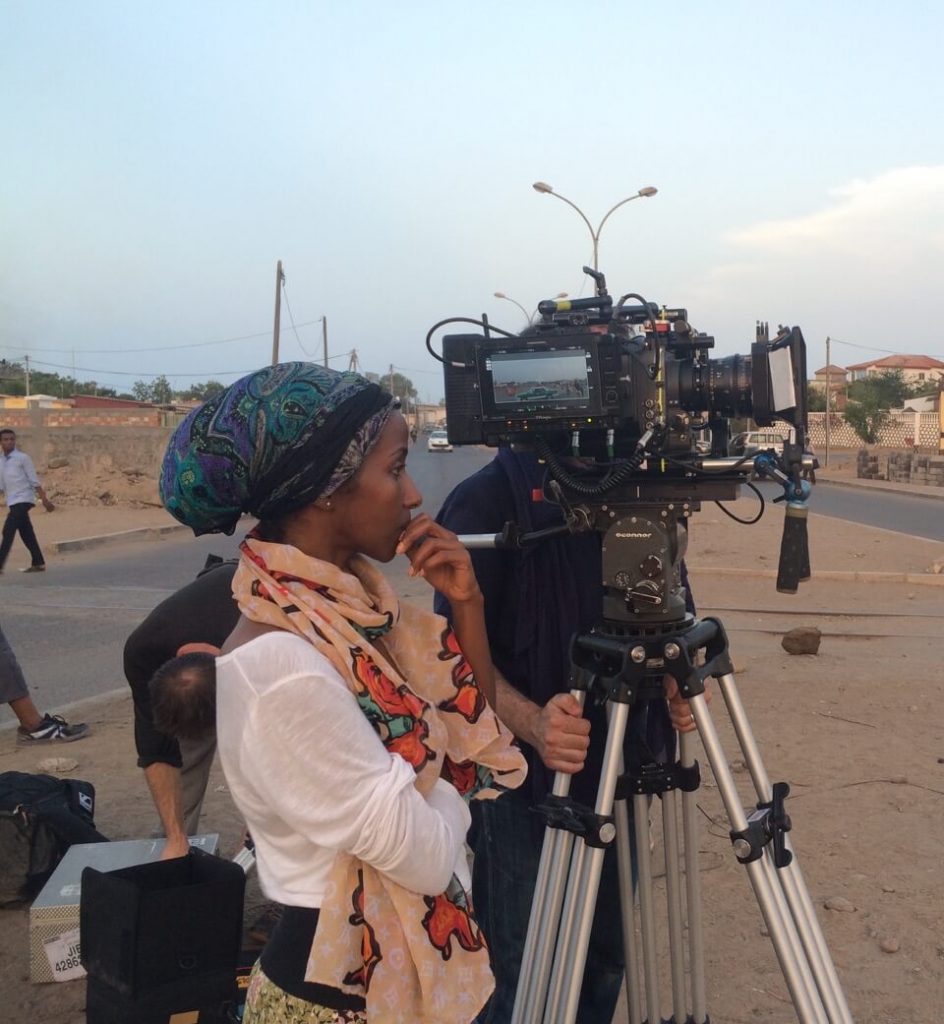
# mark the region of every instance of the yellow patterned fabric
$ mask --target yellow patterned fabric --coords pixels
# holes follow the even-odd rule
[[[447,778],[465,798],[487,798],[520,785],[527,773],[524,758],[485,700],[445,618],[408,604],[401,605],[381,573],[363,558],[352,559],[351,573],[305,555],[292,546],[264,542],[251,533],[242,544],[242,556],[232,586],[242,614],[257,622],[278,626],[309,640],[336,668],[388,750],[403,757],[414,768],[416,789],[429,794],[439,777]],[[335,857],[305,979],[365,997],[370,1024],[470,1024],[494,987],[486,947],[472,911],[471,897],[455,877],[445,893],[431,898],[408,890],[348,853]]]
[[[318,1005],[287,993],[268,979],[257,962],[254,966],[250,978],[243,1020],[244,1024],[367,1024],[367,1018],[363,1012],[338,1010]]]

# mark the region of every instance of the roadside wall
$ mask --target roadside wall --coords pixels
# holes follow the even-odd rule
[[[34,426],[16,427],[18,446],[32,457],[46,490],[54,501],[83,504],[128,504],[144,506],[158,505],[157,480],[162,459],[173,428],[154,424],[147,426],[126,425],[118,428],[112,423],[94,424],[87,422],[80,425]]]
[[[892,414],[889,422],[880,432],[878,446],[892,448],[917,447],[937,453],[940,429],[938,412],[924,413],[902,413]],[[830,447],[861,447],[862,441],[840,413],[829,413]],[[826,412],[813,412],[808,415],[810,440],[816,449],[825,445]]]

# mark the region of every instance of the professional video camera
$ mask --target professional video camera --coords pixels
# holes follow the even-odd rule
[[[550,491],[564,510],[566,529],[596,529],[604,533],[606,618],[627,621],[677,621],[685,615],[677,565],[685,551],[684,522],[703,500],[725,501],[737,497],[739,486],[756,473],[778,479],[790,504],[803,503],[802,526],[789,517],[785,533],[796,533],[797,555],[778,581],[778,588],[790,592],[810,573],[805,552],[805,502],[810,486],[800,478],[811,459],[804,454],[807,423],[805,343],[799,328],[780,328],[771,340],[766,323],[758,323],[750,354],[708,359],[715,339],[691,328],[686,309],[662,307],[630,292],[613,304],[603,274],[584,266],[597,285],[593,298],[541,301],[540,320],[518,336],[496,328],[486,320],[457,317],[436,323],[427,336],[427,349],[443,363],[448,434],[452,444],[529,444],[548,463]],[[784,422],[792,435],[781,453],[770,451],[759,457],[730,455],[731,419],[750,416],[761,427]],[[445,335],[440,356],[431,347],[432,334],[450,323],[475,323],[482,333]],[[504,546],[523,542],[510,524]]]
[[[542,319],[521,335],[511,335],[482,321],[444,320],[432,330],[452,322],[480,322],[484,334],[447,335],[442,342],[449,438],[452,443],[499,445],[538,435],[549,441],[580,430],[582,452],[592,455],[594,443],[612,432],[617,457],[632,449],[649,429],[659,433],[658,452],[675,457],[699,454],[698,438],[710,430],[713,454],[727,454],[728,419],[750,416],[763,427],[779,419],[791,424],[798,436],[806,430],[805,387],[805,347],[799,328],[781,329],[771,342],[765,325],[760,325],[750,354],[708,359],[715,338],[692,329],[685,309],[660,307],[631,292],[614,304],[601,273],[583,267],[597,281],[597,295],[587,299],[542,301],[537,307]]]
[[[700,776],[690,736],[681,736],[678,762],[665,765],[635,743],[642,765],[624,763],[629,707],[636,702],[664,701],[664,675],[671,675],[689,705],[728,816],[734,853],[747,869],[800,1020],[851,1023],[845,999],[787,836],[792,826],[784,807],[789,785],[769,781],[737,690],[721,620],[687,614],[681,567],[687,544],[687,521],[703,500],[730,501],[755,473],[781,483],[786,512],[777,589],[793,593],[810,572],[805,523],[810,485],[801,475],[816,464],[804,451],[807,425],[805,344],[799,328],[780,328],[772,340],[765,323],[759,323],[750,354],[708,359],[715,339],[691,329],[686,310],[658,306],[631,292],[613,303],[602,275],[585,267],[597,284],[594,298],[539,303],[540,321],[518,336],[496,329],[482,319],[454,318],[436,323],[427,336],[427,349],[444,364],[448,438],[453,444],[530,445],[545,462],[544,499],[560,506],[562,524],[524,534],[513,522],[497,534],[460,536],[467,548],[518,547],[564,533],[593,530],[601,535],[603,617],[570,639],[570,694],[581,701],[609,701],[605,750],[593,809],[569,798],[570,774],[558,772],[551,795],[536,809],[547,823],[513,1016],[515,1024],[575,1020],[605,849],[615,845],[619,862],[631,1017],[645,1019],[662,1021],[650,851],[649,799],[661,797],[666,871],[666,906],[673,1021],[707,1022],[698,886],[696,793]],[[716,679],[758,798],[748,818],[706,703],[705,681]],[[790,425],[782,451],[730,454],[730,419],[749,416],[760,426]],[[637,954],[627,803],[634,806],[642,972]],[[433,333],[450,323],[474,323],[482,333],[444,336],[441,357],[430,347]],[[683,887],[688,916],[688,956],[683,949]],[[684,833],[684,867],[679,854],[678,805]]]

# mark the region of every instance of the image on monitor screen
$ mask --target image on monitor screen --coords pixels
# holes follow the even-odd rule
[[[531,402],[537,403],[550,402],[554,404],[563,403],[586,404],[589,394],[589,381],[587,355],[585,350],[508,353],[492,353],[488,365],[492,378],[495,405],[512,405]]]

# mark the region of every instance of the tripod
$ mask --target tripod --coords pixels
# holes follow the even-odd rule
[[[601,629],[575,638],[572,644],[572,694],[582,702],[591,693],[609,702],[608,730],[595,807],[591,810],[568,799],[569,776],[557,773],[550,799],[541,809],[547,822],[512,1024],[574,1024],[605,850],[615,842],[618,858],[630,1024],[707,1024],[697,856],[695,790],[699,783],[691,736],[682,735],[679,763],[666,767],[651,765],[629,775],[623,772],[623,744],[632,703],[662,697],[661,677],[671,673],[689,703],[728,817],[734,854],[745,866],[800,1024],[852,1024],[852,1019],[788,835],[791,825],[783,807],[789,786],[770,783],[735,684],[724,628],[718,619],[687,620],[630,633]],[[662,797],[672,1012],[667,1021],[661,1015],[655,917],[648,833],[649,799],[655,793]],[[705,698],[705,679],[716,679],[758,798],[756,809],[745,813]],[[627,799],[633,799],[638,876],[644,1001],[639,989],[640,968],[635,936]],[[688,915],[688,989],[685,982],[684,908]],[[680,803],[684,855],[680,855],[678,825]],[[684,894],[679,866],[684,856]]]

